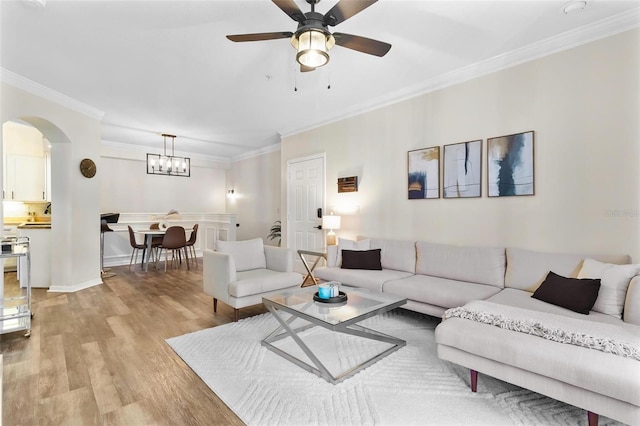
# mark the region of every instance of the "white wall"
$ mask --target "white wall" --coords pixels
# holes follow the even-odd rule
[[[236,161],[232,165],[227,174],[227,189],[234,189],[236,196],[227,200],[227,212],[237,214],[237,220],[240,226],[237,230],[237,240],[244,240],[258,237],[263,238],[266,244],[277,245],[277,240],[268,240],[269,230],[275,221],[281,219],[280,210],[280,149],[272,152]]]
[[[140,160],[103,157],[100,164],[102,172],[100,188],[100,206],[101,212],[136,212],[165,213],[173,209],[183,213],[192,212],[225,213],[225,169],[221,168],[191,166],[191,177],[183,177],[152,175],[147,174],[145,162]]]
[[[640,29],[627,32],[327,125],[283,138],[281,162],[281,208],[285,209],[286,180],[284,175],[287,160],[327,152],[327,206],[344,217],[338,236],[351,237],[358,235],[393,238],[422,239],[437,242],[472,245],[511,246],[559,252],[627,253],[640,261],[639,195],[640,191]],[[407,150],[468,141],[483,138],[483,197],[474,199],[407,200]],[[535,130],[535,196],[488,198],[486,194],[486,138]],[[357,193],[337,193],[337,177],[359,176],[360,189]]]

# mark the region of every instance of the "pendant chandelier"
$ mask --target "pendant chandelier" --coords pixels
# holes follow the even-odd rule
[[[163,140],[163,154],[155,154],[147,153],[147,174],[190,177],[190,158],[175,156],[174,149],[175,135],[167,134],[162,134]],[[171,138],[171,155],[167,155],[167,138]]]

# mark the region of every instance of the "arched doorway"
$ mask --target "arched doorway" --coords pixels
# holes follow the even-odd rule
[[[40,135],[48,146],[43,145],[41,153],[34,152],[34,146],[24,147],[22,152],[14,150],[11,160],[22,160],[11,167],[11,172],[16,174],[11,177],[16,181],[32,179],[26,174],[33,173],[34,168],[24,166],[32,163],[25,160],[37,159],[38,155],[43,155],[41,166],[45,167],[41,175],[34,179],[44,179],[49,187],[43,186],[42,201],[39,196],[33,197],[29,195],[25,198],[18,195],[14,201],[9,193],[4,198],[0,216],[4,222],[7,215],[25,219],[32,213],[43,220],[47,216],[45,212],[50,212],[51,230],[46,239],[49,246],[53,235],[64,233],[65,222],[55,219],[65,212],[64,206],[56,216],[53,207],[57,201],[62,205],[65,199],[64,187],[60,178],[64,165],[68,160],[71,143],[70,139],[55,125],[46,119],[30,116],[24,116],[2,122],[3,136],[0,140],[0,152],[3,158],[3,166],[8,166],[5,162],[5,149],[9,141],[5,141],[5,137],[16,137],[21,133],[25,135],[22,141],[20,137],[16,138],[22,142]],[[47,280],[49,285],[55,275],[61,270],[50,267],[56,263],[55,252],[51,246],[45,253],[49,257],[42,263],[52,270],[45,275],[51,276],[51,280]],[[8,178],[9,167],[5,167],[5,172],[2,178],[4,187],[4,179]],[[38,287],[43,284],[34,282]],[[44,173],[49,174],[47,178]]]
[[[52,250],[52,268],[50,292],[73,292],[103,283],[100,276],[100,235],[99,228],[100,198],[100,166],[95,179],[87,179],[80,174],[79,165],[83,158],[101,159],[101,121],[103,113],[96,109],[43,87],[19,76],[13,75],[10,83],[0,82],[0,124],[9,121],[20,120],[38,129],[51,143],[53,152],[51,165],[52,207],[52,227],[51,238],[56,249]],[[0,138],[0,151],[3,144]],[[0,217],[4,216],[0,209]]]

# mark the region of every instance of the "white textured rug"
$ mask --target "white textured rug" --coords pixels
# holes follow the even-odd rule
[[[440,360],[437,356],[434,335],[437,319],[399,309],[364,321],[361,325],[407,340],[406,346],[338,385],[332,385],[261,346],[260,341],[277,327],[276,320],[267,314],[169,339],[168,344],[244,422],[250,425],[450,425],[454,424],[479,425],[585,425],[587,418],[585,411],[480,374],[477,394],[472,393],[469,387],[468,370]],[[356,364],[359,358],[381,350],[380,344],[348,336],[337,335],[316,327],[304,333],[304,342],[321,342],[315,349],[333,370],[345,369]],[[601,416],[600,425],[617,424]]]

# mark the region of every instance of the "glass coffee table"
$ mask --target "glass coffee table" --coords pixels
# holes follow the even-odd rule
[[[408,299],[366,289],[341,287],[341,291],[347,294],[347,301],[340,304],[333,304],[314,301],[313,297],[317,290],[315,286],[284,291],[263,297],[263,303],[279,323],[278,327],[261,342],[263,346],[302,368],[319,376],[333,384],[339,383],[406,345],[406,341],[362,326],[357,323],[405,304]],[[333,372],[321,361],[318,349],[334,339],[326,333],[314,336],[304,332],[315,327],[320,327],[332,333],[348,335],[384,343],[382,351],[349,367],[345,371]],[[293,340],[295,350],[286,350],[278,343],[289,338]]]

